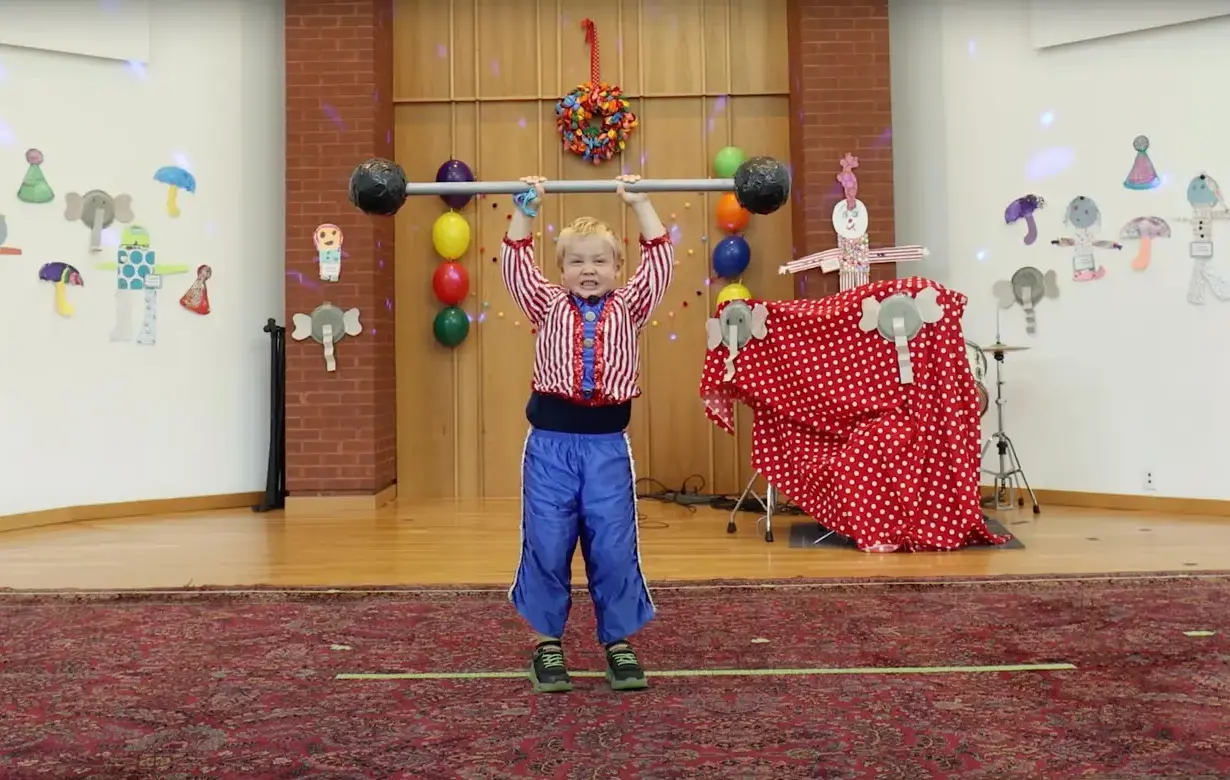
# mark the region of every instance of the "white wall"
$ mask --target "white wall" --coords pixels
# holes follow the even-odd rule
[[[71,505],[241,492],[263,488],[268,438],[268,343],[262,324],[283,311],[284,137],[283,5],[279,0],[162,0],[150,8],[150,61],[143,65],[0,45],[0,212],[7,216],[10,244],[25,251],[18,257],[0,255],[0,283],[5,293],[0,367],[0,515]],[[115,312],[115,273],[95,268],[98,262],[115,262],[118,230],[107,237],[102,254],[88,252],[89,230],[64,218],[65,195],[95,189],[132,195],[137,223],[148,229],[160,263],[213,267],[208,289],[213,313],[202,318],[178,305],[196,274],[167,276],[159,299],[157,344],[150,346],[110,341]],[[42,263],[67,261],[82,271],[85,287],[68,290],[76,315],[62,319],[53,305],[53,285],[37,278]],[[48,205],[29,205],[16,199],[30,146],[45,153],[44,172],[58,199]],[[172,220],[165,211],[167,188],[152,179],[157,168],[178,163],[194,171],[198,193],[180,195],[181,217]]]
[[[1187,253],[1191,229],[1176,220],[1190,214],[1184,193],[1189,179],[1204,170],[1230,189],[1230,101],[1221,85],[1230,69],[1230,19],[1221,18],[1039,51],[1032,49],[1027,4],[960,2],[953,0],[893,0],[891,7],[897,236],[901,242],[923,242],[935,252],[925,272],[971,297],[964,324],[967,337],[985,344],[997,335],[992,285],[1026,264],[1059,272],[1062,297],[1038,306],[1038,335],[1027,336],[1020,308],[1002,313],[1003,341],[1032,347],[1007,359],[1007,426],[1034,487],[1102,493],[1144,493],[1143,472],[1153,469],[1158,495],[1230,499],[1230,349],[1230,303],[1189,304],[1185,297],[1193,264]],[[1051,246],[1050,239],[1071,234],[1063,225],[1064,206],[1077,194],[1094,198],[1105,216],[1102,238],[1114,239],[1122,225],[1135,216],[1157,215],[1171,222],[1174,238],[1155,243],[1153,265],[1143,273],[1128,268],[1136,247],[1099,254],[1108,274],[1098,282],[1072,283],[1071,251]],[[1005,226],[1002,212],[1012,199],[1031,192],[1046,198],[1036,245],[1024,246],[1022,225]],[[1131,141],[1141,133],[1151,138],[1150,155],[1165,183],[1156,190],[1135,193],[1122,187],[1135,156]],[[1230,221],[1214,227],[1215,267],[1230,279]]]

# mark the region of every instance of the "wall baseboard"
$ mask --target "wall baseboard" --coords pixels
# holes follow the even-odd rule
[[[1197,515],[1219,517],[1230,517],[1230,501],[1224,500],[1152,496],[1133,494],[1115,494],[1041,489],[1035,492],[1044,513],[1047,505],[1129,511],[1142,511],[1166,514]],[[992,486],[982,485],[981,490],[983,497],[992,495]],[[1022,491],[1017,491],[1017,497],[1026,496],[1026,511],[1029,507],[1028,496]]]
[[[4,516],[0,516],[0,532],[86,521],[171,514],[250,507],[260,502],[264,494],[258,490],[253,492],[124,502],[58,508]]]
[[[330,516],[355,512],[376,510],[397,499],[397,484],[395,483],[374,494],[331,496],[287,496],[284,516],[289,518],[296,517],[300,518]]]
[[[170,515],[193,512],[244,508],[259,504],[265,494],[256,492],[137,501],[60,508],[0,516],[0,532],[4,532],[77,522],[133,517]],[[1224,500],[1080,492],[1042,489],[1035,491],[1044,512],[1048,505],[1099,509],[1224,517],[1230,518],[1230,501]],[[287,497],[285,513],[286,517],[316,517],[360,511],[371,511],[397,500],[397,487],[396,483],[373,495],[302,497]],[[985,485],[980,488],[984,496],[990,496],[992,487]]]

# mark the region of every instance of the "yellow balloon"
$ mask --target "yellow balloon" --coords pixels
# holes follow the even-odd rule
[[[733,300],[749,300],[752,296],[750,291],[744,284],[737,282],[731,282],[721,289],[717,296],[717,305],[719,306]]]
[[[432,236],[434,248],[444,258],[451,261],[461,258],[467,250],[471,239],[471,229],[467,221],[461,215],[451,211],[441,215],[435,222],[432,229]]]

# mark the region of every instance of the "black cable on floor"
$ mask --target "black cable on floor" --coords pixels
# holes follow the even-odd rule
[[[739,496],[720,494],[707,494],[703,492],[707,482],[701,474],[694,474],[685,479],[679,490],[672,490],[655,478],[642,478],[637,481],[637,495],[639,500],[650,500],[683,505],[691,512],[695,512],[698,505],[725,511],[735,510],[765,514],[764,500],[750,494],[740,503]],[[791,502],[783,502],[773,509],[775,514],[799,516],[807,514],[800,508]]]

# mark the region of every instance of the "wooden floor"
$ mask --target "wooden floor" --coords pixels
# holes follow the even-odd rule
[[[80,523],[0,534],[0,587],[109,589],[222,585],[340,586],[426,584],[507,584],[516,565],[519,546],[518,503],[489,501],[396,504],[373,513],[321,519],[287,519],[276,513],[261,515],[245,510]],[[1230,519],[1049,507],[1037,518],[1027,511],[1004,512],[999,518],[1026,546],[1021,550],[969,549],[953,553],[876,555],[832,548],[790,549],[788,526],[801,518],[778,517],[776,543],[766,544],[755,527],[755,514],[741,514],[738,534],[725,534],[726,513],[644,502],[641,541],[645,572],[651,581],[729,578],[756,580],[796,577],[877,577],[1230,570]],[[584,582],[578,556],[577,582]]]

